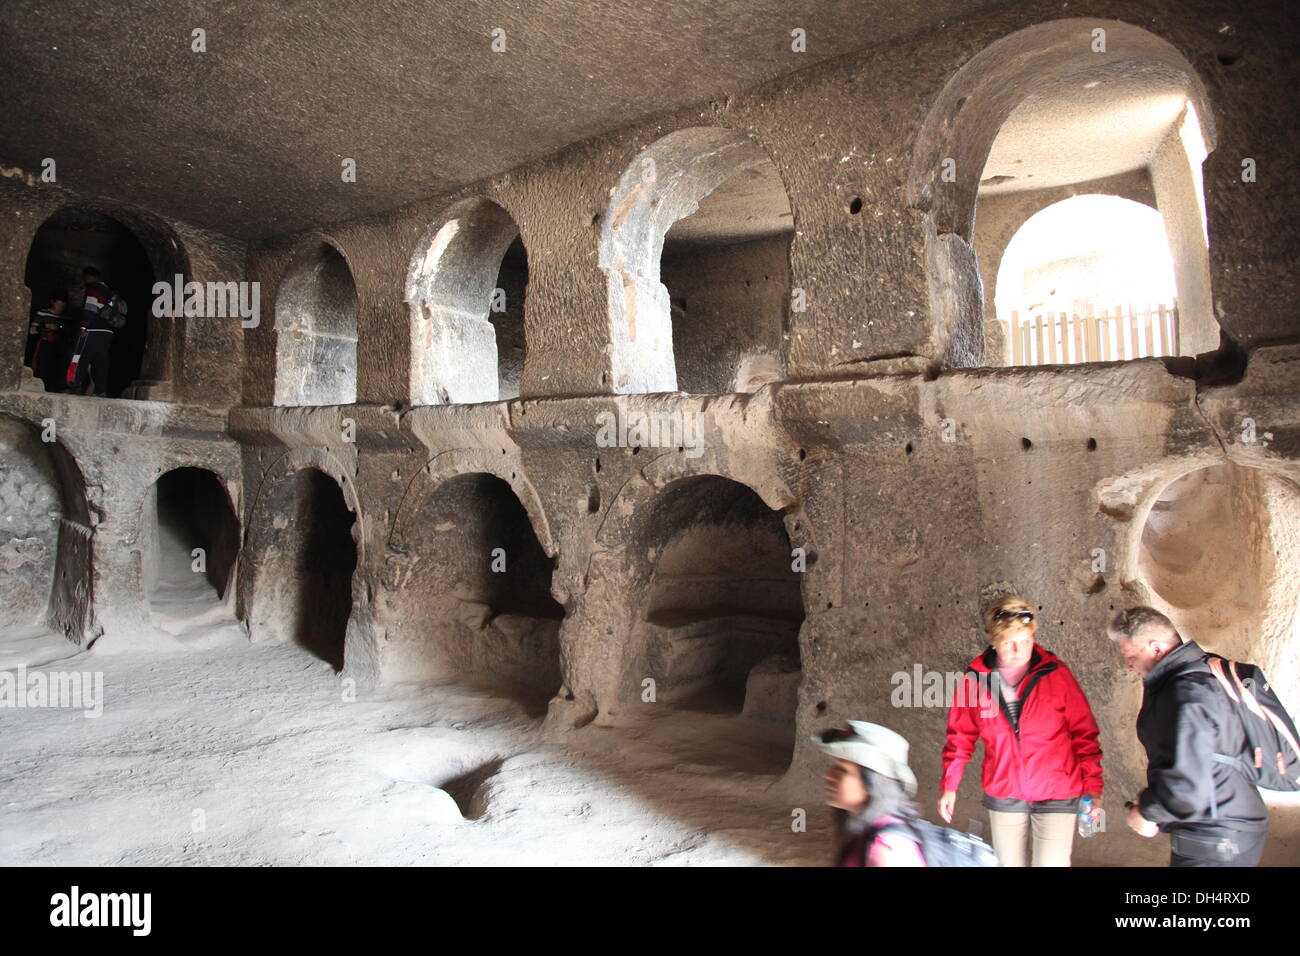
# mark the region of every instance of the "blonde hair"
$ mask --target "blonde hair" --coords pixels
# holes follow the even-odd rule
[[[991,644],[996,644],[1015,633],[1027,631],[1032,639],[1036,634],[1037,625],[1036,620],[1026,621],[1019,617],[1003,617],[1000,621],[997,616],[1003,612],[1026,612],[1037,616],[1037,608],[1016,594],[999,599],[987,608],[984,615],[985,630]]]

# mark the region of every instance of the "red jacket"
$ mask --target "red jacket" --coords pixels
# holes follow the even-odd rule
[[[1067,666],[1052,653],[1035,646],[1028,669],[1017,688],[1021,703],[1018,736],[1013,730],[1001,695],[991,678],[996,672],[996,655],[992,647],[972,662],[950,708],[942,764],[941,791],[955,791],[980,739],[985,748],[982,770],[983,788],[987,796],[1030,801],[1072,799],[1087,793],[1101,794],[1103,786],[1099,730],[1083,692]]]

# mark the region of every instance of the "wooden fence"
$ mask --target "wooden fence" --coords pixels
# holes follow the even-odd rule
[[[1016,311],[1011,311],[1010,332],[1011,365],[1035,365],[1114,361],[1153,356],[1171,356],[1179,354],[1178,312],[1176,300],[1171,306],[1162,305],[1139,308],[1130,305],[1104,309],[1099,316],[1090,308],[1082,315],[1063,313],[1041,313],[1022,320]]]

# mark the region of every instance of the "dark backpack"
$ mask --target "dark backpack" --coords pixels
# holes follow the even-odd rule
[[[926,867],[998,867],[997,855],[990,846],[972,835],[915,818],[908,818],[902,821],[890,823],[878,829],[864,845],[869,849],[876,836],[883,832],[906,832],[919,842]]]
[[[1279,791],[1300,791],[1300,736],[1293,721],[1259,668],[1253,665],[1231,661],[1208,653],[1204,658],[1212,673],[1233,703],[1245,730],[1246,743],[1241,753],[1228,755],[1214,754],[1215,759],[1238,766],[1252,783],[1264,789]]]
[[[120,330],[125,326],[126,322],[127,305],[118,294],[113,294],[108,301],[101,309],[98,314],[98,318],[111,328],[115,330]]]

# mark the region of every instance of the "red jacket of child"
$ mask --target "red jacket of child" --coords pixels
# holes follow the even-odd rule
[[[1101,794],[1103,786],[1098,727],[1082,690],[1065,663],[1047,650],[1035,646],[1028,668],[1016,689],[1020,698],[1019,735],[1014,732],[996,681],[996,652],[991,647],[971,663],[950,707],[945,744],[942,755],[942,791],[957,791],[965,766],[973,755],[977,741],[983,740],[985,751],[982,770],[983,789],[987,796],[1031,801],[1070,799],[1089,793]]]

